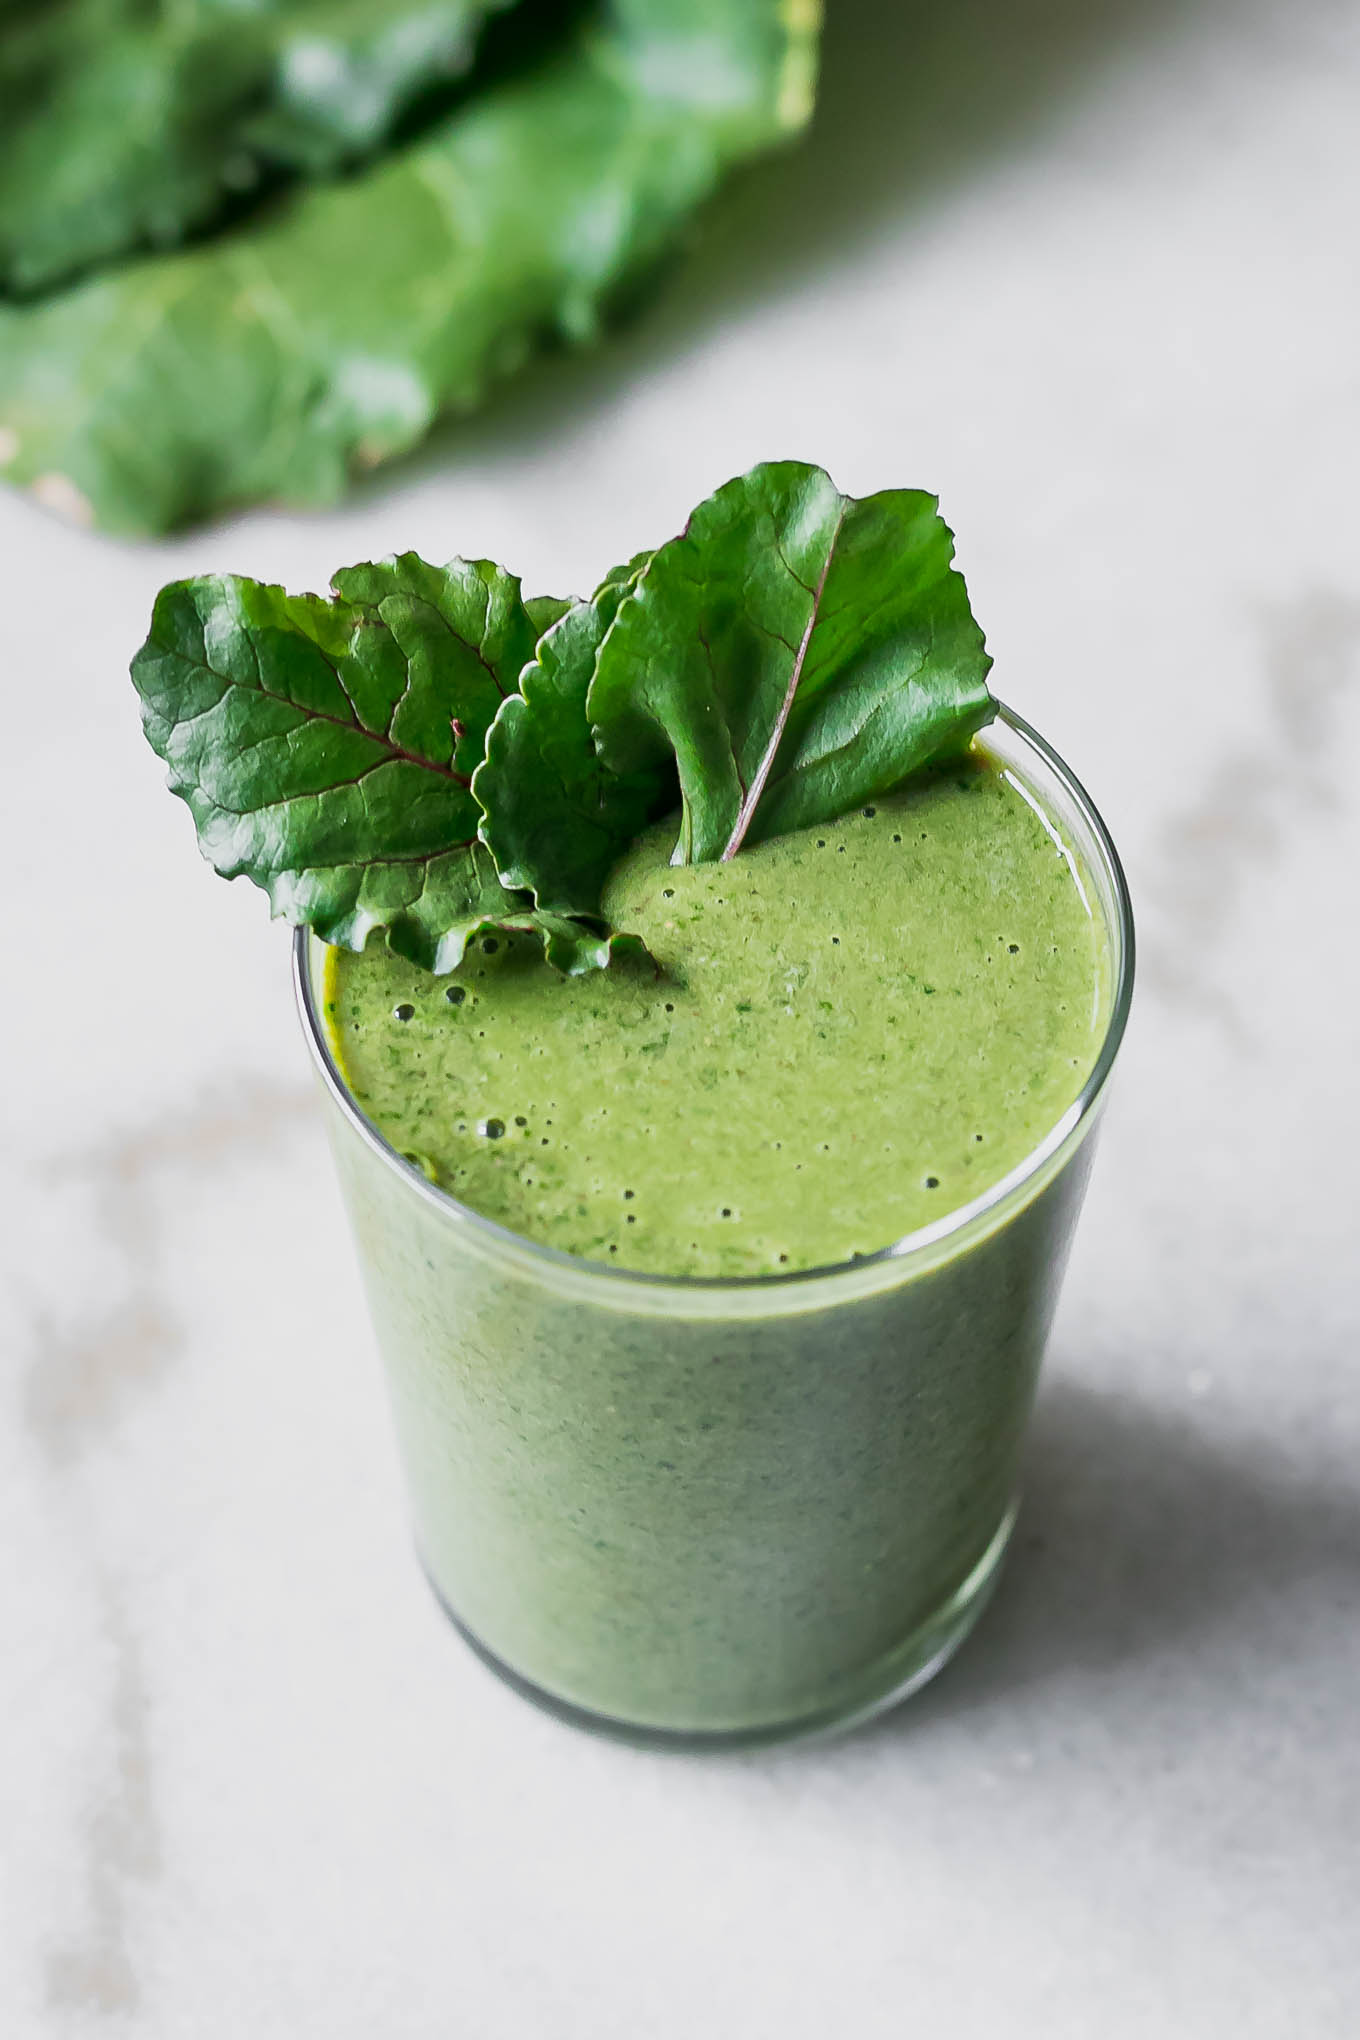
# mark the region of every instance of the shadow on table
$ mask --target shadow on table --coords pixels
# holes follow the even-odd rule
[[[1328,1468],[1309,1474],[1260,1444],[1234,1450],[1195,1435],[1192,1412],[1182,1422],[1120,1398],[1062,1383],[1042,1397],[1027,1457],[1024,1504],[1010,1557],[995,1602],[955,1662],[926,1693],[866,1732],[872,1735],[911,1732],[933,1719],[1024,1696],[1033,1688],[1193,1650],[1197,1668],[1230,1705],[1234,1682],[1283,1653],[1296,1614],[1315,1639],[1319,1604],[1335,1606],[1335,1635],[1348,1638],[1360,1595],[1360,1493]]]
[[[811,279],[896,223],[929,215],[982,166],[1019,157],[1064,106],[1097,79],[1134,60],[1189,17],[1228,11],[1227,0],[827,0],[822,76],[816,120],[800,143],[745,172],[713,206],[689,258],[668,266],[661,300],[590,354],[551,356],[501,388],[475,419],[448,422],[413,456],[364,486],[369,491],[462,458],[537,449],[556,427],[610,401],[620,384],[682,354],[721,318]],[[977,305],[948,307],[952,317],[986,317],[985,279],[980,279]]]

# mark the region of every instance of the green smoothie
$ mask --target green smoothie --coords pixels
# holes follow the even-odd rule
[[[670,868],[675,822],[655,828],[621,864],[605,900],[611,922],[644,937],[658,968],[635,961],[573,980],[549,970],[526,937],[485,936],[451,978],[439,980],[386,954],[331,953],[325,1001],[335,1049],[353,1096],[387,1139],[460,1200],[522,1235],[572,1254],[670,1276],[750,1275],[836,1264],[885,1246],[976,1197],[1021,1161],[1076,1096],[1096,1057],[1109,1011],[1108,945],[1074,860],[1018,786],[978,758],[838,822],[763,844],[730,863]]]
[[[327,1085],[336,1151],[387,1370],[421,1552],[438,1594],[475,1643],[542,1695],[615,1725],[707,1736],[776,1734],[852,1717],[913,1686],[949,1654],[981,1608],[1009,1534],[1018,1452],[1090,1153],[1088,1134],[1127,998],[1128,914],[1109,846],[1072,783],[1021,727],[999,722],[972,756],[840,821],[743,851],[732,863],[670,868],[673,824],[648,834],[616,870],[605,905],[611,924],[641,934],[655,959],[565,980],[512,937],[481,938],[454,975],[436,980],[379,950],[357,957],[299,938],[304,1010]]]

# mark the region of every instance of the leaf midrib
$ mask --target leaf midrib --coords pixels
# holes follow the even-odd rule
[[[842,497],[819,577],[812,595],[812,607],[798,648],[782,702],[763,753],[749,788],[745,793],[729,839],[720,856],[720,862],[731,861],[741,849],[767,785],[796,698],[812,637],[819,618],[823,596],[846,513],[846,501]],[[793,571],[776,540],[775,549],[786,569],[798,585],[806,589],[807,585]]]
[[[307,707],[265,685],[258,677],[250,683],[219,672],[205,661],[198,669],[223,682],[227,691],[242,690],[292,708],[300,718],[295,728],[319,721],[348,733],[360,735],[389,754],[387,761],[408,762],[419,769],[438,774],[470,792],[471,778],[449,765],[421,756],[395,741],[387,732],[376,732],[363,722],[338,670],[318,647],[319,653],[353,712],[350,720],[317,708]],[[179,718],[171,727],[184,730],[216,712],[225,698],[225,694],[193,716]],[[375,767],[369,766],[360,773],[334,782],[332,787],[317,791],[331,791],[347,785],[355,785]],[[262,744],[275,736],[288,737],[292,732],[279,730],[255,741]],[[408,667],[408,683],[393,709],[393,719],[410,686]],[[161,646],[172,657],[176,656],[174,646]],[[266,807],[283,804],[271,802]]]

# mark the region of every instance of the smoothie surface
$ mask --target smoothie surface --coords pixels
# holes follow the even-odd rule
[[[732,863],[670,868],[674,818],[649,832],[615,870],[604,904],[611,924],[642,936],[661,969],[630,960],[573,980],[552,971],[524,937],[481,937],[454,974],[437,979],[382,950],[328,953],[323,997],[333,1049],[353,1097],[384,1137],[462,1202],[516,1232],[577,1256],[652,1273],[709,1277],[793,1272],[869,1254],[969,1201],[1018,1165],[1075,1099],[1096,1059],[1108,1019],[1111,968],[1104,930],[1076,856],[1031,794],[979,753],[846,818],[744,851]]]

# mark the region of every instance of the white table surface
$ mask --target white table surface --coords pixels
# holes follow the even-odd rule
[[[1317,2040],[1360,2033],[1360,1556],[1357,1214],[1360,802],[1359,19],[1341,0],[965,0],[835,0],[824,119],[805,151],[744,185],[660,304],[597,359],[555,363],[338,515],[257,514],[156,547],[114,545],[0,496],[5,911],[0,1541],[0,2034],[182,2040],[822,2040],[822,2035]],[[821,459],[850,490],[907,482],[939,489],[997,659],[996,684],[1086,775],[1127,854],[1144,937],[1142,988],[1034,1427],[1023,1527],[1001,1596],[976,1638],[927,1696],[840,1745],[722,1759],[644,1754],[587,1739],[506,1692],[446,1628],[411,1561],[383,1396],[287,987],[287,943],[254,892],[212,881],[141,737],[124,668],[164,578],[219,566],[321,588],[334,565],[398,548],[491,553],[549,589],[581,587],[750,461],[784,453]]]

